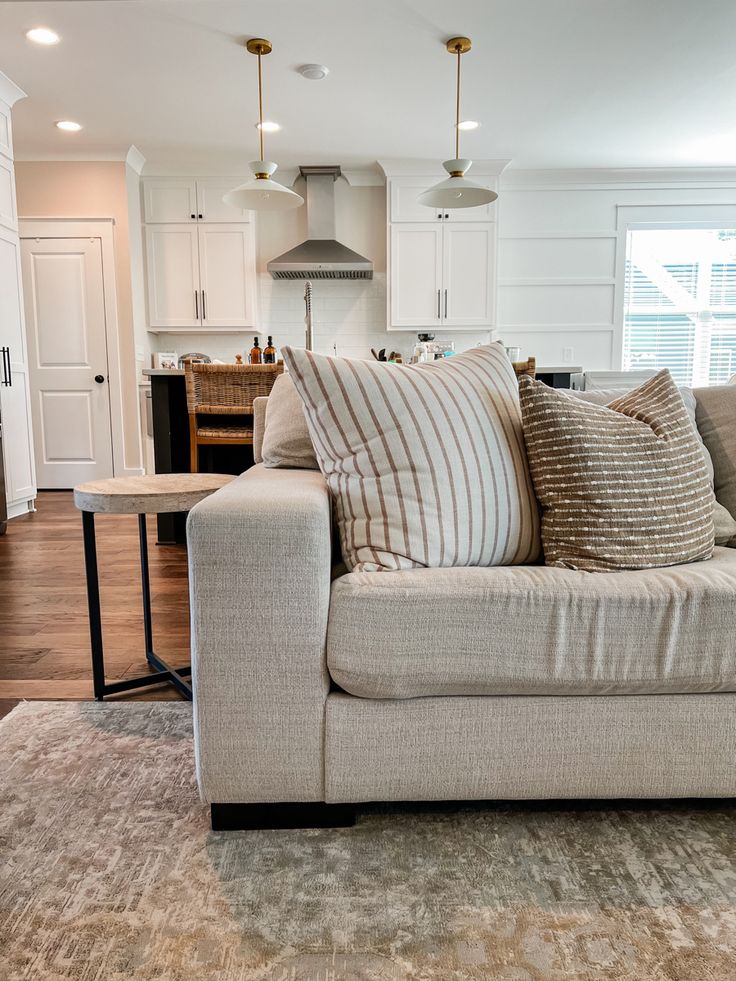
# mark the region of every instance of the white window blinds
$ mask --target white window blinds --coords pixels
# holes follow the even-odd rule
[[[688,228],[684,229],[631,229],[627,236],[624,313],[623,369],[669,368],[678,383],[690,385],[724,384],[736,371],[736,229]]]

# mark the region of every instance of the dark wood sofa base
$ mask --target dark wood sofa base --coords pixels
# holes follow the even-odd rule
[[[355,823],[355,807],[350,804],[329,804],[321,802],[258,803],[254,804],[234,803],[211,803],[211,827],[215,831],[289,829],[328,828],[352,827]]]

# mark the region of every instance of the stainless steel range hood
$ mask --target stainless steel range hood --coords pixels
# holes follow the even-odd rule
[[[274,279],[373,279],[373,263],[336,240],[334,183],[341,174],[340,166],[300,167],[300,172],[306,183],[306,197],[308,240],[267,263],[267,269]]]

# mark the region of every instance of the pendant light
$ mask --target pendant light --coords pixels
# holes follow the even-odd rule
[[[419,204],[435,208],[468,208],[481,206],[496,200],[498,194],[468,179],[465,175],[472,165],[472,160],[459,158],[460,90],[461,56],[471,50],[471,40],[466,37],[453,37],[446,42],[446,47],[449,53],[456,55],[457,61],[456,117],[455,124],[455,159],[443,162],[443,166],[450,176],[422,193],[418,198]]]
[[[237,208],[261,211],[275,211],[288,210],[301,206],[304,202],[303,198],[292,190],[271,179],[277,168],[277,164],[264,160],[264,131],[261,57],[273,51],[271,42],[262,38],[252,38],[246,42],[245,47],[248,52],[258,57],[259,135],[260,159],[249,164],[254,176],[249,180],[224,195],[223,202]]]

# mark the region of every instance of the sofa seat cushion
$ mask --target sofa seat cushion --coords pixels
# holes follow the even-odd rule
[[[712,558],[696,564],[650,570],[593,574],[554,567],[532,566],[406,570],[395,572],[354,572],[333,581],[327,639],[327,663],[332,680],[349,694],[370,698],[407,698],[446,695],[577,695],[736,691],[736,551],[717,547]]]

